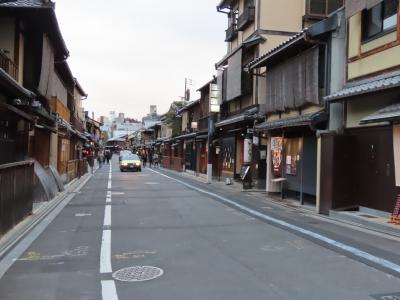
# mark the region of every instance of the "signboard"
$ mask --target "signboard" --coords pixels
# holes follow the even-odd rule
[[[255,135],[253,137],[253,144],[256,146],[260,145],[259,144],[259,137]]]
[[[286,155],[286,172],[284,173],[295,176],[297,175],[297,156]]]
[[[216,112],[216,113],[220,112],[220,92],[217,84],[210,84],[210,95],[209,102],[210,108],[209,106],[210,112]]]
[[[283,138],[281,137],[272,137],[271,140],[272,163],[273,173],[277,176],[282,176],[282,171],[281,166],[282,168],[283,154],[282,155],[283,148]]]
[[[252,139],[246,138],[244,141],[244,151],[243,155],[244,155],[243,159],[244,163],[250,163],[252,160]]]
[[[250,169],[250,166],[246,165],[245,165],[241,167],[240,177],[243,181],[244,180],[248,173]]]

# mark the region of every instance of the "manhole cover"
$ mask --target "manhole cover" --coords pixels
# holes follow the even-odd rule
[[[400,293],[390,293],[388,294],[373,295],[369,295],[373,298],[379,300],[400,300]]]
[[[140,282],[155,279],[163,275],[164,271],[161,269],[156,267],[148,266],[133,266],[135,267],[130,267],[122,269],[113,273],[112,277],[117,280],[125,282]]]

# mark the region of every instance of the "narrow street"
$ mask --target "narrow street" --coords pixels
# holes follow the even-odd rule
[[[29,299],[36,300],[57,299],[270,299],[383,299],[378,296],[399,291],[400,280],[394,276],[312,242],[300,236],[264,222],[218,201],[212,197],[188,187],[157,170],[143,169],[142,173],[120,172],[117,164],[118,158],[114,156],[112,169],[104,165],[63,210],[21,257],[15,257],[16,261],[0,280],[0,300]],[[147,275],[160,276],[152,280],[140,282],[126,282],[114,279],[112,273],[119,279],[126,280],[132,279],[131,273],[114,274],[119,270],[134,266],[153,266],[164,270],[143,273],[142,280]]]

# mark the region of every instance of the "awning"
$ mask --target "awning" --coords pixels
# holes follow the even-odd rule
[[[255,46],[266,41],[266,38],[265,38],[258,34],[254,34],[256,35],[252,35],[242,42],[242,44],[223,57],[220,61],[215,64],[216,69],[224,65],[228,62],[228,59],[235,55],[238,51],[243,49],[247,49],[253,46]]]
[[[45,129],[54,133],[58,133],[57,132],[56,128],[48,126],[48,125],[37,123],[36,125],[35,123],[35,128],[41,129]]]
[[[400,103],[396,103],[379,110],[376,112],[363,118],[360,122],[361,125],[365,124],[383,122],[387,122],[400,121]]]
[[[230,117],[215,124],[216,129],[217,128],[233,124],[235,124],[247,121],[252,121],[256,120],[260,118],[261,117],[257,115],[258,111],[258,107],[254,107],[254,108],[248,110],[243,113]]]
[[[207,140],[208,138],[208,134],[204,134],[196,136],[196,140]]]
[[[33,99],[37,96],[34,93],[26,89],[22,86],[13,78],[6,72],[1,68],[0,69],[0,86],[1,90],[6,92],[10,94],[11,96],[15,97],[19,97],[23,99]]]
[[[186,105],[179,109],[177,113],[179,114],[183,112],[184,111],[185,111],[194,106],[195,106],[195,105],[200,103],[200,99],[196,100],[195,100],[188,103]]]
[[[52,123],[56,123],[57,121],[56,117],[45,109],[43,106],[38,106],[40,107],[31,107],[31,112],[37,115],[42,117],[48,121]]]
[[[395,76],[383,77],[379,77],[372,80],[355,83],[335,93],[323,98],[327,101],[335,101],[350,97],[366,94],[379,91],[400,87],[400,75],[393,75]]]
[[[194,133],[191,133],[179,136],[174,138],[174,139],[178,140],[183,139],[187,139],[192,138],[196,136],[196,132],[192,132]]]
[[[255,126],[255,129],[259,131],[264,130],[271,130],[285,128],[299,127],[308,126],[313,126],[319,123],[327,120],[328,118],[327,114],[323,111],[318,111],[320,112],[310,114],[306,114],[294,117],[283,119],[276,120],[272,121],[267,121],[262,123]]]
[[[266,38],[258,34],[251,36],[247,39],[244,41],[243,41],[242,45],[246,48],[251,48],[249,47],[255,46],[266,41]]]
[[[294,35],[287,40],[278,45],[274,48],[269,51],[265,54],[257,58],[246,65],[246,68],[250,70],[253,69],[265,66],[271,57],[273,56],[296,43],[304,39],[306,35],[306,29]]]
[[[23,118],[31,122],[35,121],[34,120],[33,117],[28,114],[25,112],[11,105],[5,103],[1,103],[0,101],[0,108],[4,108],[5,109],[13,112]]]
[[[63,119],[60,118],[59,120],[58,118],[58,122],[59,128],[63,128],[67,130],[69,132],[73,134],[76,134],[76,132],[72,127],[72,125],[67,122]]]

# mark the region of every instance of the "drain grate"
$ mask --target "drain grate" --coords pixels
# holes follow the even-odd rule
[[[378,217],[370,215],[364,214],[360,214],[359,216],[372,219],[374,218],[378,218]]]
[[[130,267],[122,269],[113,273],[112,277],[116,280],[126,282],[140,282],[155,279],[163,275],[164,271],[161,269],[156,267],[150,266],[132,266],[134,267]]]

